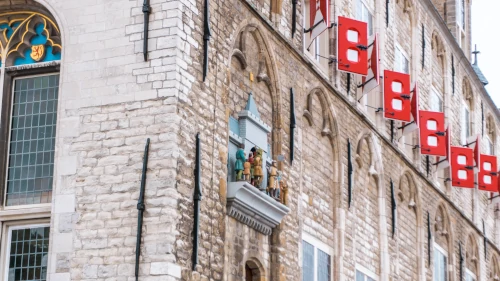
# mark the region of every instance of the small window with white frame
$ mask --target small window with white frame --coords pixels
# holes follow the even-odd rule
[[[408,56],[402,49],[399,45],[396,45],[395,50],[395,61],[394,70],[401,73],[410,74],[410,69]]]
[[[374,22],[373,17],[373,13],[367,4],[364,0],[357,0],[356,3],[356,19],[360,21],[366,22],[368,27],[368,33],[369,37],[373,36],[374,32],[374,28],[373,23]]]
[[[447,274],[448,256],[447,251],[446,251],[436,243],[434,243],[434,266],[433,277],[433,281],[447,281]]]
[[[306,233],[302,233],[302,281],[332,281],[332,258],[333,250],[328,246],[314,237]]]
[[[327,73],[328,72],[329,44],[329,31],[327,30],[317,36],[312,42],[311,33],[304,33],[303,43],[304,45],[304,53],[315,63],[319,66],[321,70]],[[305,0],[304,4],[304,26],[309,27],[310,23],[310,0]]]
[[[462,121],[461,128],[461,140],[462,144],[466,144],[468,137],[472,136],[471,116],[470,109],[467,102],[464,101],[463,104],[462,108],[463,108],[461,117]]]
[[[465,30],[466,24],[466,11],[465,0],[457,0],[458,2],[457,9],[458,7],[457,16],[457,22],[459,26],[462,30]]]
[[[468,269],[466,269],[466,276],[465,281],[477,281],[477,277],[476,276],[473,272]]]
[[[443,102],[442,95],[437,89],[433,87],[431,91],[431,92],[429,100],[429,105],[430,111],[439,112],[443,112]]]
[[[493,155],[495,154],[494,149],[493,143],[492,142],[489,137],[486,137],[486,141],[487,147],[486,149],[487,155]]]
[[[356,272],[355,281],[377,281],[378,279],[378,277],[373,273],[364,267],[360,265],[356,265]]]
[[[10,223],[4,226],[4,235],[2,241],[2,258],[3,262],[1,267],[4,280],[32,280],[43,281],[47,280],[47,269],[49,245],[50,226],[48,222],[35,222],[30,224],[18,225]]]

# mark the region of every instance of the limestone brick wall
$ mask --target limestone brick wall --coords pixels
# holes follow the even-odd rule
[[[207,84],[195,85],[187,103],[182,105],[180,111],[191,112],[185,118],[201,128],[216,126],[217,130],[203,130],[210,145],[212,137],[217,142],[211,151],[215,168],[211,170],[213,182],[210,186],[219,203],[224,207],[224,148],[227,142],[227,117],[239,111],[244,104],[244,93],[251,91],[256,95],[261,115],[274,126],[273,147],[279,146],[283,155],[289,155],[289,89],[293,87],[296,93],[295,108],[302,118],[296,131],[295,158],[292,166],[287,160],[281,166],[290,185],[290,213],[271,237],[269,271],[271,280],[300,280],[300,242],[301,232],[312,232],[335,249],[334,278],[352,280],[356,266],[362,264],[385,280],[420,280],[431,278],[433,269],[428,267],[427,254],[427,212],[429,212],[434,240],[451,252],[450,273],[458,280],[458,241],[465,243],[470,232],[478,239],[478,248],[482,248],[481,219],[485,217],[487,236],[493,238],[494,229],[493,210],[487,206],[487,194],[453,188],[445,185],[440,190],[435,184],[435,175],[426,178],[424,166],[410,157],[404,157],[402,147],[391,145],[387,123],[367,122],[365,114],[354,107],[354,101],[348,98],[345,86],[346,76],[330,72],[331,79],[325,79],[302,54],[299,35],[293,39],[281,30],[282,24],[290,24],[283,19],[278,29],[273,23],[273,18],[257,3],[236,1],[214,1],[211,12],[216,13],[233,12],[219,21],[212,43],[210,71]],[[461,103],[461,92],[463,76],[471,77],[470,69],[465,67],[466,59],[460,60],[440,23],[425,13],[426,5],[414,1],[404,12],[403,0],[396,4],[390,2],[390,24],[399,28],[384,32],[384,68],[393,68],[395,33],[412,32],[415,38],[410,46],[403,42],[405,51],[410,53],[412,74],[420,83],[422,108],[429,109],[430,80],[435,78],[442,89],[448,123],[453,123],[455,143],[460,137],[460,116],[456,109]],[[324,202],[325,210],[321,202],[327,199],[323,192],[322,179],[309,172],[310,156],[328,147],[326,141],[311,129],[307,118],[302,117],[303,109],[308,110],[308,95],[316,88],[324,88],[326,93],[324,100],[313,98],[314,111],[326,112],[332,116],[332,142],[336,145],[331,153],[325,150],[328,159],[332,154],[333,178],[331,203]],[[245,49],[246,59],[257,61],[260,57],[252,48],[265,50],[265,72],[270,78],[276,93],[262,87],[261,82],[248,83],[248,72],[252,67],[249,62],[248,70],[241,70],[241,63],[231,54],[246,26],[257,29],[264,39]],[[236,253],[240,257],[249,251],[251,245],[238,249],[223,240],[241,227],[230,219],[225,221],[216,219],[210,222],[222,231],[220,243],[226,244],[224,252],[214,251],[213,261],[224,255],[226,261],[225,276],[232,276],[242,265],[228,265]],[[347,210],[346,141],[349,137],[355,150],[360,142],[359,158],[356,168],[353,206]],[[469,78],[476,96],[474,110],[474,131],[481,134],[479,101],[484,100],[485,112],[496,110],[483,98],[481,87],[474,78]],[[398,225],[394,239],[391,234],[391,219],[389,179],[393,179],[396,188],[398,207]],[[344,15],[354,15],[354,1],[337,1],[332,9]],[[385,11],[377,3],[376,10],[378,29],[383,29]],[[449,230],[448,234],[437,234],[437,217],[442,217]],[[480,276],[485,279],[490,269],[484,256],[479,258],[481,266]],[[452,92],[451,57],[453,53],[455,64],[455,93]],[[423,70],[421,64],[423,22],[425,26],[424,37],[426,45]],[[208,274],[208,270],[203,266],[197,270],[200,275]],[[215,242],[218,238],[212,233],[205,241]],[[283,2],[283,11],[289,11],[291,3]],[[318,117],[313,114],[313,123],[322,122]],[[366,137],[359,137],[362,131],[369,132]],[[332,213],[333,217],[322,214],[323,210]],[[488,244],[490,251],[497,252],[492,244]],[[433,52],[433,34],[437,45]],[[277,112],[280,118],[273,118],[273,111]],[[215,111],[213,118],[205,113]],[[415,21],[412,25],[408,24],[410,17]],[[202,101],[196,98],[200,96],[207,97]],[[261,245],[264,252],[268,249],[266,245]],[[192,67],[193,71],[199,72],[200,68]],[[199,50],[193,58],[202,55]],[[329,231],[330,236],[324,236],[325,231]],[[280,16],[287,18],[286,12]],[[207,96],[206,91],[213,93]]]
[[[193,20],[181,20],[195,17],[199,11],[189,1],[151,1],[152,10],[150,24],[148,61],[144,62],[142,51],[143,25],[142,1],[76,1],[42,0],[38,2],[52,13],[62,31],[63,47],[56,153],[56,168],[51,220],[51,232],[48,276],[49,280],[123,280],[132,278],[134,274],[137,216],[136,206],[139,192],[145,138],[151,138],[150,158],[147,184],[140,275],[156,280],[181,280],[181,269],[190,258],[183,245],[192,235],[184,224],[192,225],[192,218],[184,210],[192,211],[192,190],[191,183],[192,169],[177,170],[181,161],[191,168],[192,161],[181,157],[179,146],[181,119],[177,106],[178,100],[184,100],[195,77],[186,71],[191,59],[186,56],[199,44],[192,36]],[[26,1],[7,1],[19,7],[30,8]],[[194,148],[194,135],[190,135],[189,145]]]

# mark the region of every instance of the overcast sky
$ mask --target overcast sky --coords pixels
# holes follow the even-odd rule
[[[472,0],[472,49],[476,43],[480,52],[478,56],[478,62],[481,70],[489,82],[486,88],[498,107],[500,107],[500,80],[496,79],[495,75],[499,73],[498,68],[500,64],[500,35],[497,31],[496,20],[499,16],[498,12],[500,9],[500,1],[496,0]]]

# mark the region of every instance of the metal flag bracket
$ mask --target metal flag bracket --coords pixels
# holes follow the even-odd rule
[[[462,146],[465,147],[469,147],[471,145],[476,143],[477,141],[476,139],[476,141],[469,143],[468,143]]]
[[[363,87],[370,82],[376,78],[374,77],[373,77],[369,79],[363,83],[357,85],[357,88],[359,88]],[[382,80],[384,77],[383,76],[379,76],[380,79]],[[363,97],[365,94],[367,93],[363,94]],[[358,101],[359,103],[359,100]]]
[[[410,121],[412,122],[406,123],[406,124],[402,126],[397,128],[399,130],[403,129],[416,122],[414,121]]]
[[[306,29],[304,28],[303,32],[306,33],[312,32],[312,30],[321,24],[324,21],[320,21],[318,22],[308,29]],[[332,27],[337,26],[337,23],[331,23],[331,25],[327,28],[329,29],[334,28]]]

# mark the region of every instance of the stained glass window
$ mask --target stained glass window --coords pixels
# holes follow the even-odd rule
[[[10,235],[10,245],[9,258],[8,281],[22,281],[26,280],[33,281],[45,281],[47,274],[48,247],[49,245],[49,232],[50,228],[48,227],[38,227],[30,228],[12,229]]]
[[[7,181],[7,191],[6,206],[51,203],[54,164],[55,132],[56,126],[58,93],[59,75],[50,75],[16,80],[14,85],[9,154]]]

